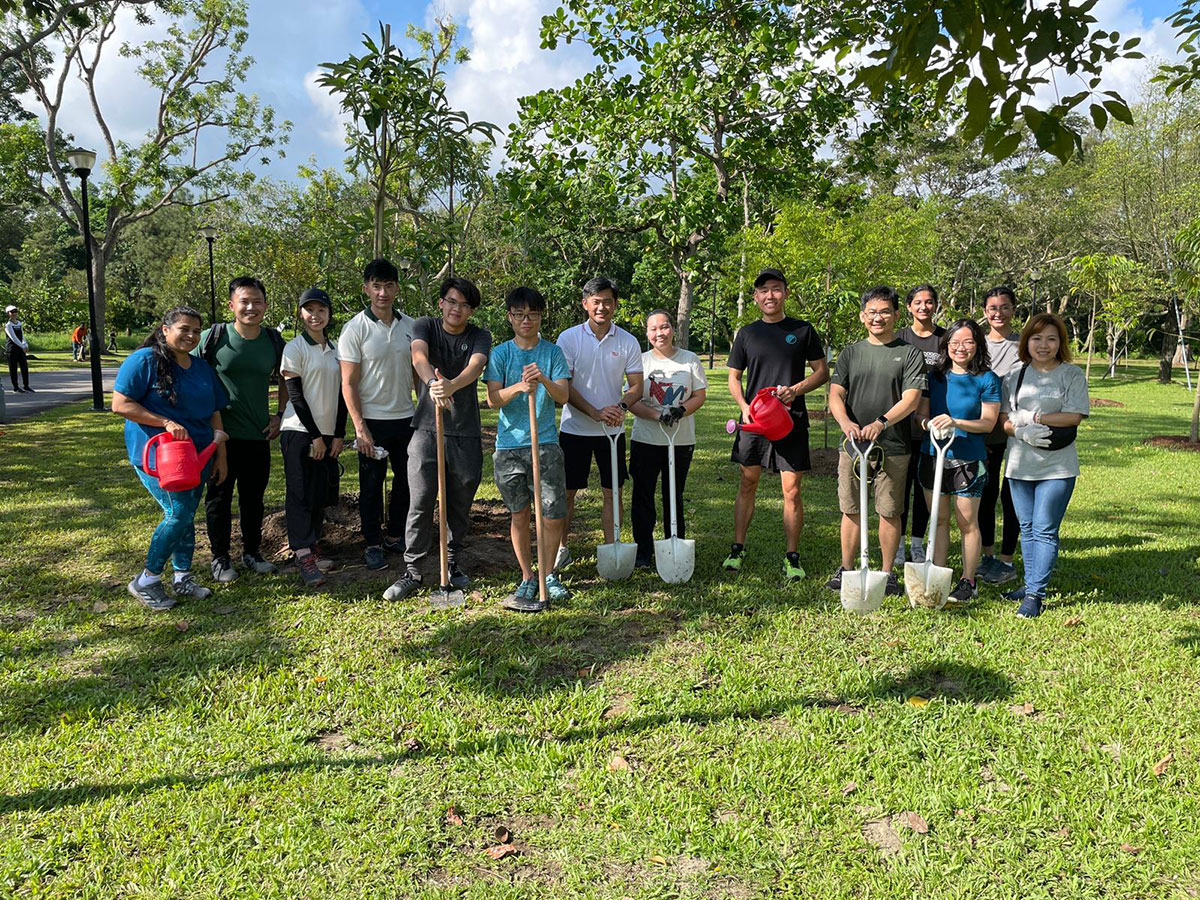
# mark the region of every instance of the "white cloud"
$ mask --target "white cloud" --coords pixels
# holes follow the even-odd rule
[[[315,109],[315,125],[318,135],[328,143],[339,148],[344,148],[346,130],[353,117],[341,108],[340,102],[324,87],[317,83],[317,79],[322,73],[320,69],[314,69],[304,75],[304,87],[310,101]]]

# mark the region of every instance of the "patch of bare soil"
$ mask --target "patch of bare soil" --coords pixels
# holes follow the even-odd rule
[[[810,452],[810,456],[812,468],[808,476],[823,476],[836,477],[837,471],[839,450],[835,448],[813,448]]]
[[[1089,404],[1091,408],[1105,407],[1124,408],[1125,404],[1115,400],[1093,397],[1089,399]]]
[[[1171,435],[1161,435],[1148,438],[1142,443],[1160,449],[1183,451],[1200,452],[1200,441],[1191,441],[1187,436]]]

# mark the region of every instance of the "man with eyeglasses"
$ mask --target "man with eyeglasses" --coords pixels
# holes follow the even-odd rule
[[[404,599],[422,587],[422,563],[428,557],[434,534],[433,513],[438,493],[436,408],[442,411],[446,481],[446,521],[448,533],[449,580],[452,586],[463,589],[472,583],[461,567],[461,557],[470,521],[471,506],[482,477],[482,434],[476,383],[486,367],[491,346],[491,333],[469,322],[482,300],[477,285],[465,278],[449,277],[439,286],[441,318],[425,316],[414,321],[411,352],[418,385],[412,437],[408,446],[407,474],[410,497],[405,538],[405,572],[383,595],[390,600]]]
[[[776,388],[776,397],[788,407],[793,423],[792,431],[779,441],[738,429],[730,458],[740,466],[739,489],[735,503],[733,544],[722,566],[726,571],[739,572],[746,556],[745,543],[755,507],[757,489],[763,470],[780,474],[783,498],[783,517],[786,545],[782,576],[788,581],[799,581],[806,576],[799,559],[798,546],[803,524],[802,473],[811,470],[808,421],[804,395],[825,384],[830,374],[821,339],[809,322],[786,316],[787,279],[779,269],[762,269],[754,280],[754,300],[760,311],[761,319],[738,330],[728,360],[728,385],[734,401],[740,407],[742,423],[750,422],[750,402],[761,388]]]
[[[898,296],[891,287],[878,286],[863,293],[860,316],[868,337],[844,348],[838,355],[831,380],[830,411],[848,440],[874,442],[884,453],[883,465],[877,470],[874,482],[875,509],[880,518],[879,541],[882,552],[882,570],[887,573],[886,594],[897,595],[904,593],[893,570],[901,534],[900,523],[909,458],[909,423],[904,420],[916,410],[927,384],[925,360],[920,350],[896,337],[895,327],[899,306]],[[838,494],[841,519],[841,566],[825,587],[840,592],[843,573],[855,566],[860,544],[860,528],[867,527],[865,510],[859,510],[858,472],[852,455],[842,450],[838,462]]]

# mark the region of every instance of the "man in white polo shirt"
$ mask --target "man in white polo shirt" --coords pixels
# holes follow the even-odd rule
[[[368,569],[385,569],[388,565],[384,551],[402,555],[409,496],[407,477],[407,447],[412,434],[413,400],[413,376],[411,350],[414,319],[394,306],[399,287],[397,267],[385,259],[377,259],[365,266],[363,289],[370,301],[369,307],[352,318],[343,328],[338,343],[344,398],[357,435],[360,496],[359,507],[362,532],[366,547],[363,558]],[[384,493],[390,460],[393,476],[385,531],[383,527]]]
[[[562,332],[556,342],[564,353],[571,375],[569,404],[563,408],[560,427],[560,445],[564,456],[567,494],[567,515],[560,547],[555,562],[556,571],[572,561],[567,545],[578,490],[587,486],[593,459],[597,462],[603,494],[602,527],[606,543],[613,543],[613,492],[610,443],[606,433],[621,428],[617,444],[618,466],[617,503],[626,477],[624,421],[630,406],[642,396],[643,374],[641,348],[636,338],[613,322],[618,302],[618,291],[612,280],[595,276],[584,285],[582,303],[588,320]]]

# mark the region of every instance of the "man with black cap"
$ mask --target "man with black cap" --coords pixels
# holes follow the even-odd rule
[[[341,376],[336,344],[327,335],[333,307],[326,291],[312,287],[302,294],[297,305],[304,331],[286,344],[280,371],[289,397],[282,421],[280,439],[285,471],[285,516],[289,542],[305,585],[313,588],[324,583],[324,572],[332,568],[332,562],[321,555],[318,545],[326,507],[336,503],[339,495],[339,457],[344,445],[347,409],[341,390]]]
[[[806,575],[799,562],[798,545],[803,523],[801,488],[802,473],[810,469],[808,422],[804,395],[824,385],[830,376],[821,337],[807,321],[786,316],[787,279],[779,269],[762,269],[754,280],[754,300],[761,313],[761,319],[738,330],[728,361],[728,382],[731,395],[741,410],[741,423],[751,422],[750,402],[761,389],[772,388],[791,413],[793,428],[787,436],[777,442],[741,429],[736,432],[731,459],[742,467],[734,514],[734,543],[722,566],[731,572],[740,570],[746,554],[745,541],[754,511],[757,488],[764,468],[781,476],[784,506],[783,518],[787,547],[782,573],[787,581],[798,581]]]

